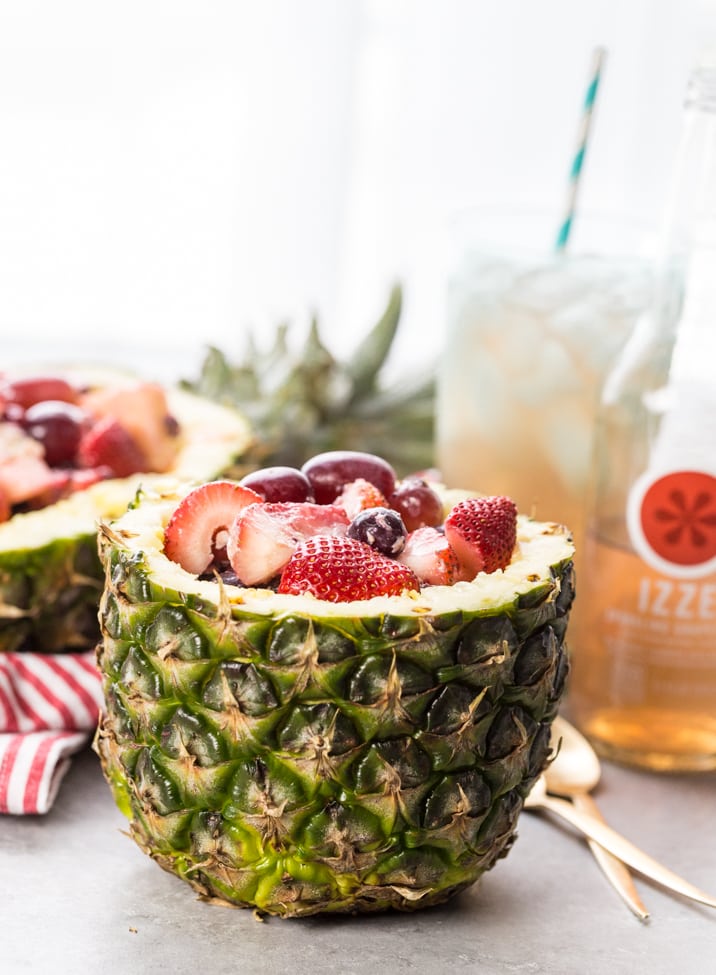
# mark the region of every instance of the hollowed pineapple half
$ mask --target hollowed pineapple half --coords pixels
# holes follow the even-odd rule
[[[225,471],[251,442],[247,422],[236,412],[179,389],[167,388],[166,396],[170,412],[179,423],[179,449],[170,470],[162,475],[143,473],[126,478],[105,480],[41,510],[17,514],[0,525],[0,651],[29,650],[47,653],[93,647],[99,637],[97,614],[103,575],[97,552],[97,523],[120,515],[131,501],[140,485],[152,485],[165,477],[204,480]],[[78,385],[100,388],[119,387],[136,382],[135,377],[109,369],[54,369],[54,373]]]
[[[107,581],[100,612],[104,640],[98,651],[107,706],[94,743],[118,805],[131,822],[131,836],[159,865],[188,882],[203,898],[284,916],[421,908],[441,902],[474,882],[510,849],[524,798],[548,758],[550,728],[568,672],[564,638],[573,593],[572,544],[566,528],[519,518],[516,554],[507,569],[448,587],[427,587],[417,594],[341,603],[200,581],[163,555],[163,531],[179,496],[143,494],[135,507],[100,534]]]

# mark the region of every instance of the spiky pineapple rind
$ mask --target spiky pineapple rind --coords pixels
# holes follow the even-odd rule
[[[522,559],[527,576],[495,582],[493,603],[470,590],[436,596],[436,603],[399,597],[344,605],[341,612],[322,601],[254,594],[185,578],[160,554],[162,527],[171,504],[149,497],[102,534],[101,551],[107,582],[100,611],[105,639],[98,652],[108,708],[95,740],[105,773],[139,845],[163,867],[190,883],[201,896],[284,916],[394,909],[411,910],[443,901],[475,881],[510,849],[523,798],[549,755],[549,729],[566,677],[563,624],[570,605],[572,547],[565,533],[552,535],[551,558],[538,574],[530,546],[540,550],[541,529],[522,524]]]

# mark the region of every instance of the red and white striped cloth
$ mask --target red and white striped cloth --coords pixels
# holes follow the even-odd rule
[[[93,651],[52,655],[32,653],[0,653],[0,814],[44,814],[51,808],[61,781],[69,766],[71,756],[87,744],[96,726],[102,701],[101,683]]]

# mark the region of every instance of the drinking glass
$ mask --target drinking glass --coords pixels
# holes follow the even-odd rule
[[[584,534],[584,504],[588,485],[596,404],[604,374],[652,298],[653,275],[648,257],[648,241],[639,227],[609,218],[580,217],[565,250],[558,252],[553,245],[556,225],[551,216],[539,213],[482,211],[461,215],[450,229],[451,254],[448,280],[446,341],[439,366],[436,420],[436,458],[445,482],[489,494],[507,494],[522,512],[544,520],[561,522],[572,530],[578,551]]]

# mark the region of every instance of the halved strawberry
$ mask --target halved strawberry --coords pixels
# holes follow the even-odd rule
[[[517,510],[513,500],[503,496],[484,496],[460,501],[452,509],[445,522],[445,534],[461,565],[471,579],[481,571],[489,573],[499,569],[504,569],[510,561],[515,547]]]
[[[118,420],[111,416],[106,416],[99,420],[82,434],[77,452],[77,463],[82,468],[110,467],[115,477],[127,477],[132,474],[146,471],[150,469],[145,455],[136,439]]]
[[[420,584],[412,570],[395,560],[382,555],[364,543],[350,538],[319,535],[300,542],[283,571],[278,592],[297,595],[309,593],[318,598],[332,602],[343,602],[365,599],[381,595],[399,595],[406,591],[419,591]]]
[[[171,467],[180,445],[179,429],[177,424],[170,414],[165,391],[159,384],[140,382],[128,387],[95,389],[83,395],[82,405],[85,410],[100,419],[114,418],[129,433],[144,456],[144,470],[163,473]]]
[[[227,533],[239,512],[247,506],[261,501],[260,495],[250,489],[229,481],[212,481],[197,487],[184,497],[172,515],[165,529],[164,538],[164,550],[167,557],[181,565],[187,571],[199,576],[208,569],[226,542]]]
[[[350,520],[354,519],[359,512],[371,508],[384,508],[388,506],[386,498],[379,488],[366,479],[358,478],[344,486],[334,503],[342,507],[346,512]]]
[[[249,505],[240,512],[231,526],[227,544],[227,554],[233,570],[245,586],[252,586],[267,582],[279,573],[290,559],[299,542],[314,535],[345,535],[349,524],[348,516],[341,506],[330,504],[322,505],[306,502],[274,502]]]
[[[460,566],[457,558],[444,533],[433,527],[426,526],[417,529],[408,534],[404,548],[398,557],[398,561],[412,569],[421,582],[430,585],[452,585],[460,576]]]

